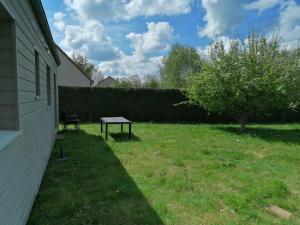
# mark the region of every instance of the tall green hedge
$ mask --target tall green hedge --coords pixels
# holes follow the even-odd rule
[[[59,87],[59,96],[60,112],[74,113],[79,115],[81,122],[98,122],[100,117],[122,116],[134,121],[178,122],[232,122],[231,119],[222,115],[218,115],[210,114],[202,108],[196,106],[192,106],[184,104],[177,104],[187,100],[179,90],[169,89],[127,89],[105,88],[91,88]],[[299,113],[289,112],[278,112],[269,115],[263,118],[253,118],[253,121],[260,122],[284,122],[299,121],[300,117]]]

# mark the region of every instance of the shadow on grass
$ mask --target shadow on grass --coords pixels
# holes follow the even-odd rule
[[[110,135],[115,141],[120,142],[125,142],[123,141],[129,142],[127,141],[139,142],[142,140],[133,133],[132,132],[130,140],[128,137],[128,133],[110,133]]]
[[[52,153],[46,172],[27,225],[45,225],[49,224],[66,225],[90,225],[94,224],[113,225],[163,225],[163,222],[151,206],[114,153],[101,136],[87,133],[83,130],[79,131],[66,131],[64,140],[58,140]],[[60,145],[69,159],[63,162],[58,161]]]
[[[240,135],[248,135],[266,140],[266,141],[275,142],[280,142],[289,143],[300,144],[300,130],[298,129],[284,129],[266,128],[260,127],[254,128],[248,127],[246,131],[242,133],[239,127],[218,127],[217,129],[235,134]]]

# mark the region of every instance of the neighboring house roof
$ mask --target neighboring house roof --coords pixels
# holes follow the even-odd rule
[[[90,80],[91,83],[93,83],[93,81],[80,67],[76,64],[75,63],[60,47],[56,44],[57,49],[65,56],[66,56],[67,59],[81,72],[86,78]]]
[[[40,0],[29,0],[30,3],[33,9],[35,15],[37,19],[42,31],[49,46],[49,48],[58,66],[61,63],[57,52],[56,45],[53,39],[53,37],[50,30],[46,15],[45,14],[42,4]]]
[[[117,80],[110,76],[108,76],[108,77],[104,79],[97,83],[99,84],[95,85],[95,87],[112,87],[116,82],[117,84]]]

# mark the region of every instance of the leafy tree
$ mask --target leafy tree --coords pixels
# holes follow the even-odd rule
[[[186,79],[189,74],[199,72],[201,68],[201,60],[200,56],[195,48],[186,46],[178,45],[179,44],[172,46],[171,50],[168,56],[164,57],[162,63],[163,64],[160,70],[160,75],[163,86],[169,88],[181,88],[185,87],[186,83]]]
[[[130,76],[117,79],[118,80],[118,84],[115,85],[115,87],[120,88],[140,88],[142,85],[141,78],[137,75],[132,75]]]
[[[296,51],[281,50],[279,39],[275,37],[268,41],[263,35],[256,33],[251,33],[248,38],[248,43],[246,44],[236,40],[232,40],[228,51],[225,51],[223,42],[218,42],[212,46],[210,56],[200,72],[195,73],[189,77],[187,87],[184,92],[191,102],[199,104],[211,112],[217,112],[227,114],[233,117],[240,123],[241,129],[243,131],[248,120],[254,115],[263,115],[267,113],[271,110],[287,108],[299,104],[300,80],[300,64],[299,49]]]
[[[146,79],[144,86],[147,88],[154,88],[152,89],[156,88],[159,88],[160,84],[160,83],[159,79],[153,76],[147,76]]]
[[[156,89],[154,88],[159,88],[160,83],[159,82],[157,79],[151,78],[153,79],[149,79],[151,80],[147,82],[146,85],[147,88],[151,88]]]
[[[75,64],[87,75],[88,75],[91,79],[95,70],[95,65],[89,61],[87,57],[82,55],[73,53],[71,57]]]

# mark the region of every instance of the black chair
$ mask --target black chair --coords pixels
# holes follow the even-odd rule
[[[63,126],[63,130],[67,130],[67,126],[70,125],[74,125],[75,129],[78,131],[80,128],[80,123],[79,116],[75,114],[67,114],[66,112],[62,112],[61,115],[61,121]]]

